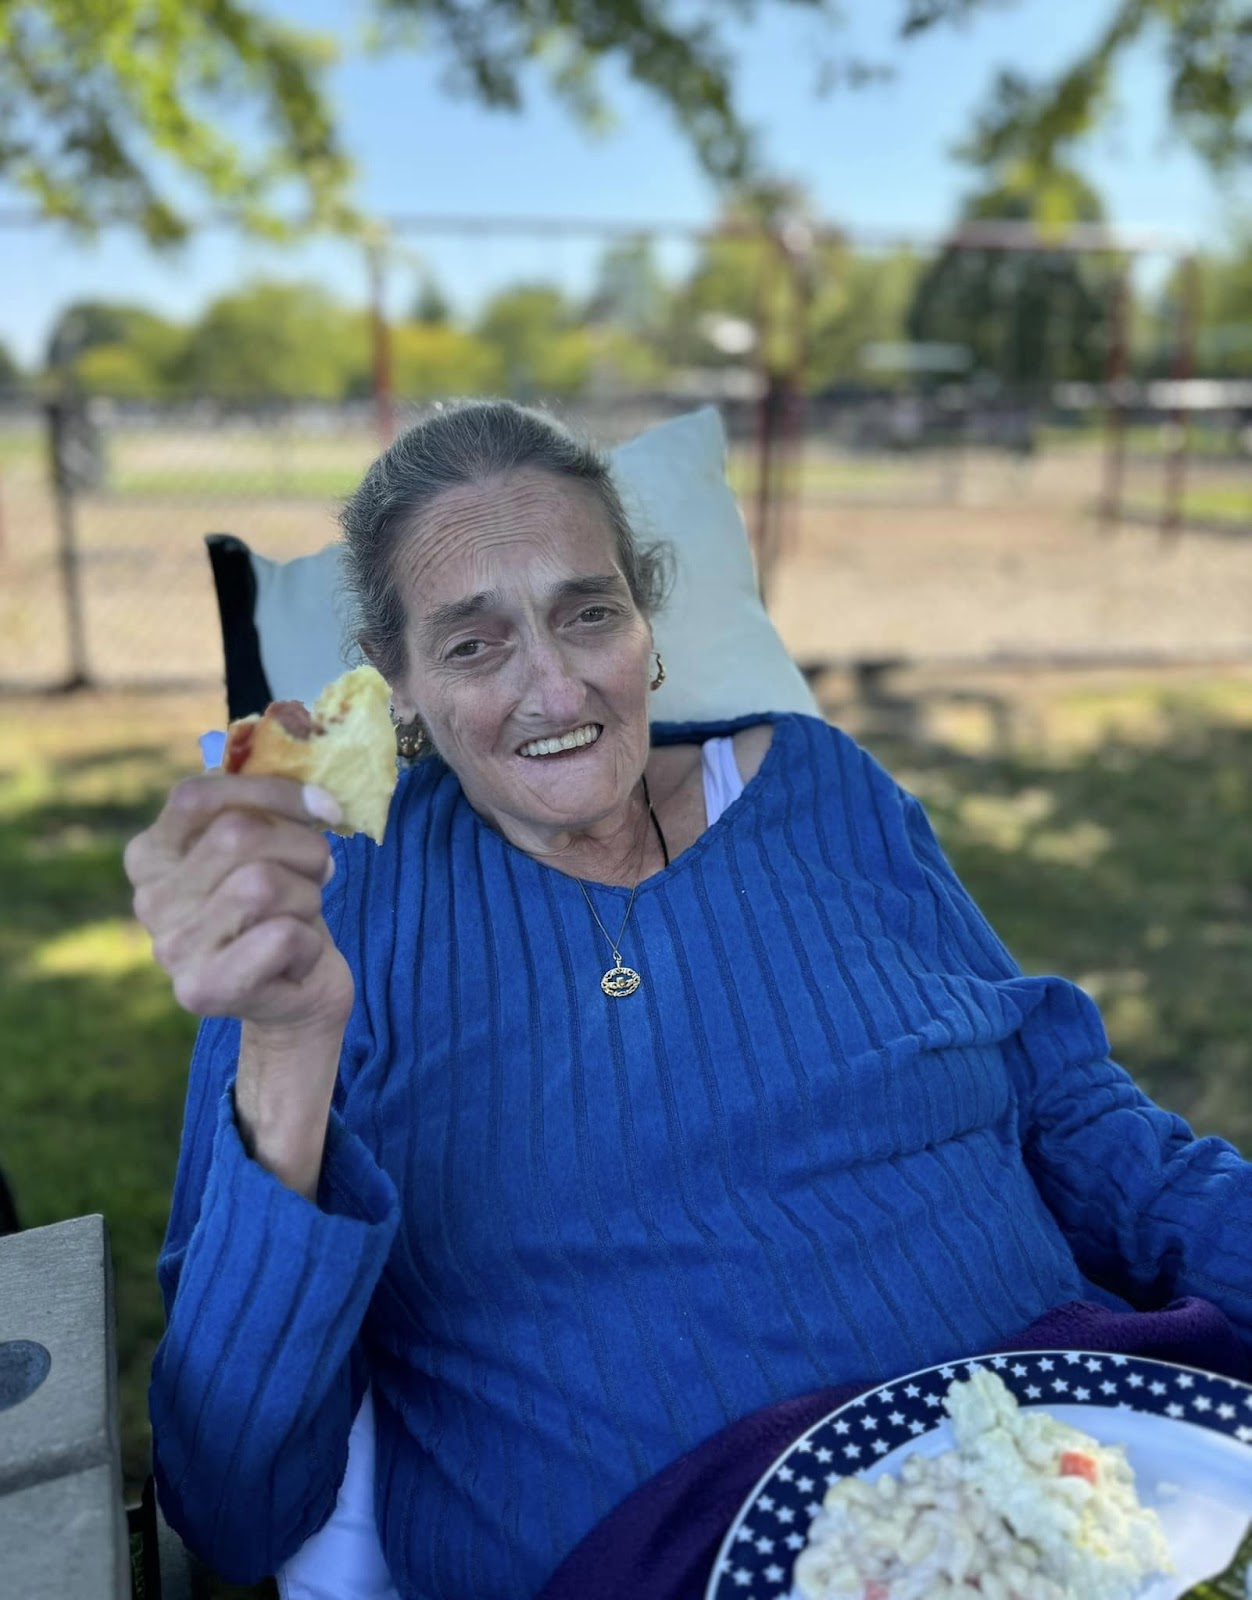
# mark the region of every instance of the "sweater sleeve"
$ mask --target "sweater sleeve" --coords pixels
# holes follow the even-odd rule
[[[398,1204],[393,1184],[337,1112],[332,1110],[316,1204],[289,1189],[246,1153],[236,1124],[233,1091],[241,1029],[234,1019],[210,1019],[201,1026],[192,1062],[181,1151],[168,1230],[157,1268],[168,1324],[154,1359],[150,1393],[156,1484],[165,1516],[195,1552],[226,1579],[251,1583],[271,1572],[329,1517],[346,1464],[349,1430],[367,1381],[359,1333],[397,1228]]]
[[[1212,1301],[1228,1316],[1246,1342],[1252,1343],[1252,1167],[1228,1142],[1216,1137],[1196,1138],[1183,1119],[1156,1106],[1109,1056],[1107,1038],[1094,1001],[1077,986],[1055,977],[1025,978],[946,861],[920,803],[905,795],[905,822],[914,857],[933,896],[941,950],[963,969],[995,982],[1021,1021],[1004,1048],[1021,1096],[1021,1135],[1025,1158],[1042,1197],[1064,1231],[1084,1275],[1143,1307],[1190,1294]]]

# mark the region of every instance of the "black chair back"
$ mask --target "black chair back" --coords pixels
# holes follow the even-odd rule
[[[248,546],[234,535],[213,532],[205,540],[213,575],[222,633],[228,715],[231,720],[263,711],[273,698],[263,665],[254,615],[257,587]]]
[[[22,1225],[19,1219],[14,1197],[2,1171],[0,1171],[0,1236],[16,1233],[22,1230]]]

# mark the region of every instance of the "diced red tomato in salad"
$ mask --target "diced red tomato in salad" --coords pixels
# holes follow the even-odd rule
[[[1073,1476],[1082,1477],[1092,1484],[1096,1484],[1098,1473],[1098,1463],[1094,1457],[1084,1451],[1067,1451],[1062,1454],[1060,1464],[1060,1475],[1065,1476]]]

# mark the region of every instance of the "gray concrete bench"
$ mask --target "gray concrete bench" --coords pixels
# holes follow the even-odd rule
[[[0,1237],[0,1593],[28,1600],[132,1600],[132,1571],[120,1456],[111,1261],[104,1218],[88,1216]],[[178,1540],[163,1527],[149,1494],[147,1543],[159,1543],[159,1561],[147,1550],[145,1600],[189,1600],[194,1592],[191,1566]]]

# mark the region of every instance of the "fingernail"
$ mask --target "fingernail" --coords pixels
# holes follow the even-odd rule
[[[326,791],[314,785],[304,785],[302,798],[304,806],[309,815],[317,819],[333,825],[343,821],[342,809],[336,800]]]
[[[329,884],[335,875],[335,861],[333,856],[328,860],[322,881],[323,888]]]

